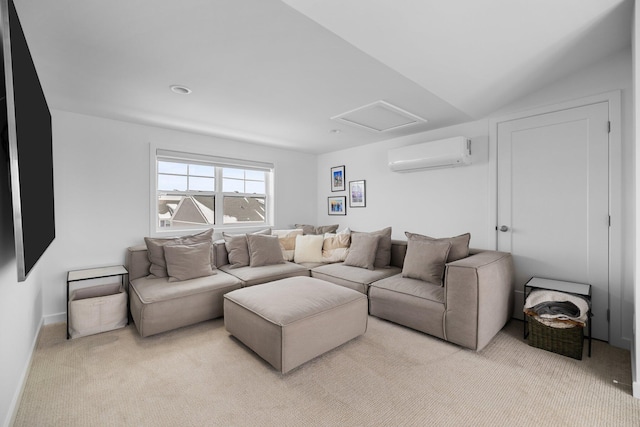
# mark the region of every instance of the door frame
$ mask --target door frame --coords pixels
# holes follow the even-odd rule
[[[609,309],[610,313],[609,326],[609,343],[615,346],[627,349],[631,349],[631,337],[622,337],[622,297],[623,293],[622,278],[622,170],[622,135],[621,90],[616,90],[560,103],[489,118],[489,174],[490,190],[488,236],[488,241],[496,250],[498,246],[497,228],[498,224],[498,165],[497,152],[498,124],[505,122],[570,109],[603,102],[608,102],[609,117],[611,124],[609,136],[609,211],[611,222],[609,229]],[[618,295],[618,298],[611,298],[611,295]]]

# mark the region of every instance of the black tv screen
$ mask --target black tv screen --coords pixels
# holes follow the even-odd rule
[[[23,282],[55,237],[54,194],[51,115],[14,4],[12,0],[0,0],[3,66],[4,76],[4,107],[6,111],[6,117],[2,117],[4,128],[2,133],[4,140],[3,145],[8,145],[14,234],[19,281]]]

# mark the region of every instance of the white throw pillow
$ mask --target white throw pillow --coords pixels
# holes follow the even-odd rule
[[[294,259],[296,263],[310,262],[315,263],[319,263],[323,262],[322,253],[322,249],[324,241],[324,235],[298,235],[296,238],[294,254]]]

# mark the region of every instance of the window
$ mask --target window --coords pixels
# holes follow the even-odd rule
[[[273,199],[273,193],[270,187],[274,165],[262,163],[163,150],[156,150],[155,215],[156,231],[179,230],[209,228],[214,225],[218,228],[230,228],[234,226],[266,225],[270,223],[269,206]]]

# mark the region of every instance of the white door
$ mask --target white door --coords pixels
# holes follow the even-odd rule
[[[608,340],[608,256],[609,252],[608,165],[608,102],[585,106],[498,123],[498,249],[513,253],[516,276],[516,290],[523,291],[524,283],[532,276],[592,284],[593,338]]]

